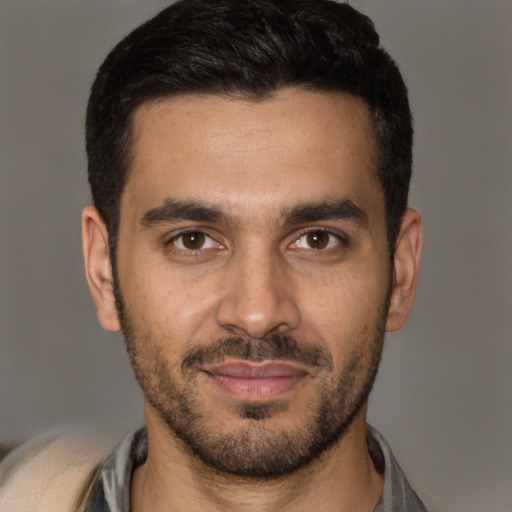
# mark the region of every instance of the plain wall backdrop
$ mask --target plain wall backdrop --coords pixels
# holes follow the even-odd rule
[[[512,205],[512,2],[471,0],[362,0],[352,3],[373,18],[385,46],[399,64],[409,87],[416,128],[414,173],[410,203],[423,214],[426,240],[417,305],[404,331],[387,337],[383,362],[370,403],[370,421],[385,435],[412,483],[431,508],[441,512],[512,512]],[[96,70],[109,50],[124,34],[168,4],[161,0],[0,0],[0,444],[23,441],[48,429],[85,421],[97,424],[107,435],[118,439],[142,422],[141,397],[132,376],[120,336],[104,332],[99,326],[84,278],[79,233],[81,210],[89,201],[85,170],[83,123],[88,91]]]

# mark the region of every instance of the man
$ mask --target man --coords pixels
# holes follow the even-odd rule
[[[311,511],[424,511],[424,506],[411,488],[381,435],[366,424],[367,401],[378,369],[385,331],[400,330],[410,312],[416,289],[422,240],[420,214],[406,206],[411,167],[412,126],[405,85],[393,61],[381,47],[371,21],[347,5],[325,0],[180,0],[134,31],[116,46],[100,68],[92,89],[87,115],[88,170],[94,205],[85,208],[82,220],[86,274],[101,324],[108,330],[122,330],[135,375],[144,393],[146,427],[130,435],[109,458],[94,461],[73,490],[86,511]],[[58,492],[71,493],[68,483]]]

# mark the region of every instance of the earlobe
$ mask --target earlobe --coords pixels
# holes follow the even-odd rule
[[[96,208],[90,204],[82,212],[82,247],[84,256],[86,277],[97,310],[98,318],[102,326],[107,330],[116,331],[120,330],[120,324],[115,302],[112,281],[112,271],[109,254],[108,233],[104,221]]]
[[[404,325],[413,305],[418,282],[419,269],[423,240],[421,217],[415,209],[408,209],[403,217],[395,248],[392,290],[386,328],[389,332],[398,330]]]

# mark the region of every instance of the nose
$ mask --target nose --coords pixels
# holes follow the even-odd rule
[[[269,334],[285,334],[295,329],[300,325],[301,319],[300,311],[294,297],[293,286],[284,262],[279,261],[279,256],[268,254],[241,254],[230,262],[226,271],[227,277],[224,281],[225,286],[217,312],[217,323],[223,328],[233,334],[247,336],[254,338],[261,338]]]

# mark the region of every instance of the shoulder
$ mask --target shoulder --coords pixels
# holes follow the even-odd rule
[[[78,510],[89,491],[93,480],[105,459],[109,456],[112,449],[108,442],[102,441],[99,436],[81,431],[63,432],[54,431],[39,437],[21,446],[9,454],[0,465],[0,511],[5,512],[65,512]]]

